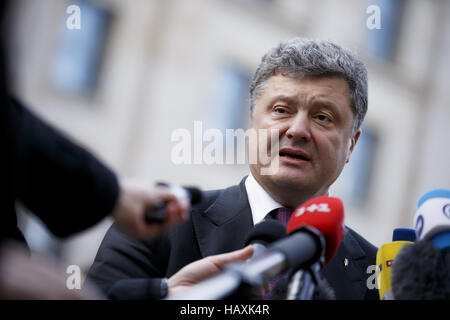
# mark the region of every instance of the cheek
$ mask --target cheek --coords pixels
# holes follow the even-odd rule
[[[341,169],[344,165],[347,158],[348,143],[341,139],[333,135],[334,136],[326,136],[321,139],[318,139],[318,147],[319,157],[322,157],[323,161],[326,161],[325,166],[335,167],[337,169]]]
[[[288,125],[279,121],[274,121],[266,118],[261,121],[255,121],[250,124],[250,127],[252,131],[252,136],[255,135],[259,138],[263,135],[266,140],[268,145],[270,145],[272,140],[275,139],[277,140],[272,143],[279,144],[279,140],[280,140],[289,127]]]
[[[257,129],[263,129],[274,128],[279,129],[285,126],[284,122],[274,120],[268,116],[261,116],[260,114],[260,116],[253,119],[250,124],[251,127]]]

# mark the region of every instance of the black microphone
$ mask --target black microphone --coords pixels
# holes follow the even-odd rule
[[[267,246],[272,243],[276,241],[286,237],[286,229],[284,225],[280,222],[276,220],[272,220],[268,219],[270,220],[265,220],[255,225],[253,229],[251,229],[246,239],[245,246],[252,244],[254,248],[254,252],[251,258],[252,260],[262,255],[267,250]]]
[[[202,194],[201,190],[195,187],[183,187],[170,185],[166,183],[160,182],[156,185],[168,188],[170,192],[174,194],[180,202],[190,203],[190,205],[194,205],[198,203],[202,200]],[[144,214],[144,218],[147,223],[161,223],[165,220],[166,216],[166,207],[167,203],[163,201],[160,201],[152,207],[147,209]]]

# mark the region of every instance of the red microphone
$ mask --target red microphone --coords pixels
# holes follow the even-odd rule
[[[325,196],[321,196],[312,199],[306,202],[295,210],[292,214],[287,226],[287,235],[300,231],[306,227],[313,228],[320,232],[320,234],[325,238],[325,264],[331,260],[337,251],[344,235],[343,223],[344,219],[344,209],[342,201],[338,198]]]

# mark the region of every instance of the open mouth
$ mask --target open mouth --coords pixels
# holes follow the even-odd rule
[[[310,157],[308,155],[301,151],[288,149],[282,149],[281,151],[280,149],[279,156],[281,157],[285,157],[291,159],[301,160],[306,161],[311,161]]]

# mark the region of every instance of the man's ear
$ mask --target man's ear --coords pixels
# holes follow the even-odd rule
[[[356,144],[361,134],[361,129],[358,129],[357,131],[350,140],[349,145],[348,151],[347,152],[346,163],[348,163],[350,159],[350,156],[353,151]]]

